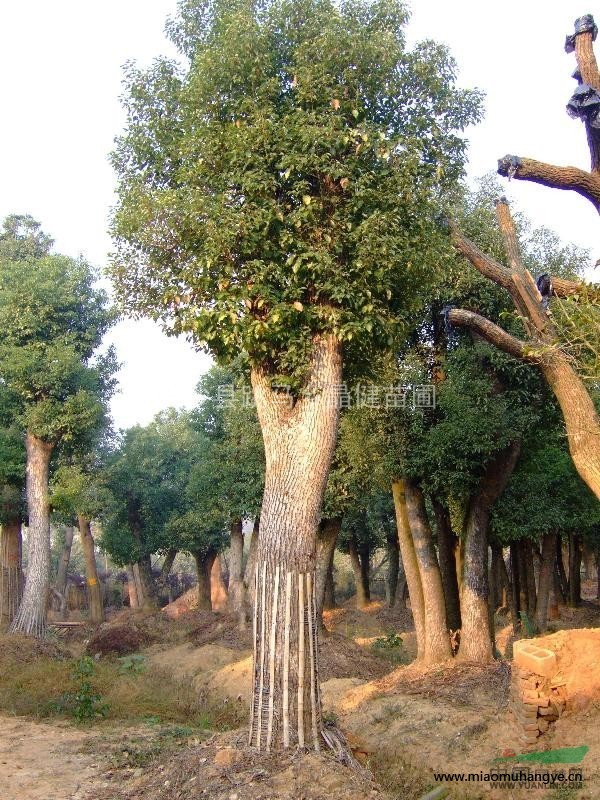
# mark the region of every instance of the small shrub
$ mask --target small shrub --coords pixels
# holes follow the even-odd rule
[[[94,660],[88,656],[84,656],[76,661],[72,670],[73,689],[63,693],[58,700],[51,704],[56,712],[69,714],[79,722],[89,722],[99,717],[103,718],[108,715],[109,705],[102,701],[102,696],[94,687],[91,680],[95,673],[96,667]]]
[[[406,663],[407,659],[407,655],[404,650],[402,638],[396,632],[392,632],[387,635],[377,638],[372,645],[372,649],[380,656],[385,658],[393,664],[397,664]]]
[[[147,664],[145,656],[138,654],[134,654],[118,658],[120,665],[119,670],[119,674],[122,675],[132,674],[139,675],[146,671],[147,667]]]

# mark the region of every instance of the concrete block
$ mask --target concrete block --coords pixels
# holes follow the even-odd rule
[[[513,643],[513,662],[522,670],[529,670],[529,671],[547,678],[551,678],[558,672],[558,667],[555,653],[549,650],[537,646],[530,640],[520,640]]]

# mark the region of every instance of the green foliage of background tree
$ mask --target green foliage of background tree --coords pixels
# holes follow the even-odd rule
[[[446,49],[429,41],[409,51],[405,44],[406,8],[395,0],[332,2],[328,0],[279,0],[262,4],[241,0],[234,2],[181,3],[179,18],[170,24],[171,37],[190,61],[183,69],[162,59],[146,72],[129,68],[126,91],[127,129],[113,157],[119,177],[119,200],[112,226],[118,247],[112,274],[126,308],[161,320],[174,332],[183,331],[222,360],[232,360],[242,350],[250,364],[257,409],[265,444],[266,474],[258,548],[257,599],[258,648],[254,661],[254,700],[250,738],[260,749],[322,743],[313,593],[316,537],[324,489],[335,445],[338,410],[331,391],[342,381],[342,349],[346,378],[368,369],[373,354],[392,345],[447,252],[434,223],[435,201],[463,172],[465,144],[459,133],[479,115],[479,94],[455,88],[455,66]],[[277,383],[292,387],[292,397],[277,390]]]
[[[96,274],[84,260],[49,254],[50,241],[30,218],[9,217],[1,233],[0,255],[0,374],[3,384],[17,403],[15,419],[26,435],[27,466],[26,475],[28,524],[29,533],[28,572],[20,608],[11,625],[11,630],[38,635],[45,632],[46,600],[49,577],[49,523],[48,474],[51,455],[58,444],[68,444],[84,432],[94,428],[104,412],[104,399],[112,388],[111,370],[112,354],[101,356],[96,353],[104,334],[115,317],[108,307],[106,293],[95,286]]]

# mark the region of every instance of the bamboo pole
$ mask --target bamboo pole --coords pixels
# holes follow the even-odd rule
[[[265,652],[265,631],[266,611],[265,606],[266,602],[265,598],[266,590],[266,572],[267,564],[265,560],[263,564],[262,575],[261,608],[261,633],[260,656],[260,675],[258,705],[257,732],[257,747],[259,751],[261,746],[262,724],[263,702],[264,678]]]
[[[306,587],[308,611],[309,649],[310,665],[310,677],[311,683],[310,687],[311,701],[311,716],[313,739],[314,746],[316,751],[320,751],[318,734],[317,713],[316,682],[314,628],[315,620],[313,617],[313,586],[312,575],[310,572],[306,574],[307,587]]]
[[[305,746],[304,727],[304,701],[305,657],[304,626],[304,574],[299,572],[298,591],[298,678],[297,701],[297,718],[298,746],[302,748]]]
[[[283,682],[283,706],[282,710],[283,716],[283,742],[284,748],[289,748],[289,664],[291,609],[292,577],[292,573],[287,571],[286,580],[285,615],[284,630]]]
[[[269,644],[269,694],[268,717],[266,748],[268,753],[271,747],[273,723],[274,699],[275,673],[275,659],[276,637],[277,615],[279,584],[279,565],[277,565],[275,573],[274,590],[272,611],[270,641]]]
[[[254,599],[253,622],[253,651],[252,674],[250,726],[248,744],[251,745],[252,741],[256,708],[255,698],[257,662],[257,617],[258,609],[257,604],[258,592],[258,563],[254,575]]]

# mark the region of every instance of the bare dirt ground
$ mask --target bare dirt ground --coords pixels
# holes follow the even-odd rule
[[[496,758],[515,745],[515,731],[507,710],[511,663],[505,659],[484,667],[457,661],[445,666],[426,669],[412,664],[396,666],[377,656],[372,647],[375,638],[399,632],[403,642],[403,658],[411,659],[414,646],[410,613],[401,608],[391,611],[378,602],[359,612],[350,603],[325,615],[331,634],[323,638],[323,699],[327,718],[337,722],[365,770],[354,772],[324,754],[292,753],[280,759],[257,754],[246,747],[244,730],[202,735],[173,735],[159,726],[142,725],[129,728],[107,722],[84,728],[65,722],[35,722],[22,718],[0,717],[0,800],[177,800],[330,800],[380,798],[384,800],[415,800],[433,786],[432,770],[476,772],[488,770]],[[582,789],[497,790],[484,786],[453,788],[449,797],[461,800],[508,798],[515,800],[598,800],[600,789],[600,605],[589,596],[580,610],[564,609],[554,631],[536,642],[555,651],[570,697],[565,714],[543,738],[542,749],[587,745],[590,749],[583,763],[585,782]],[[249,655],[247,638],[239,635],[225,615],[197,615],[177,621],[177,630],[158,621],[152,627],[157,634],[144,652],[149,662],[209,692],[246,707],[249,688]],[[126,613],[115,624],[129,623]]]

